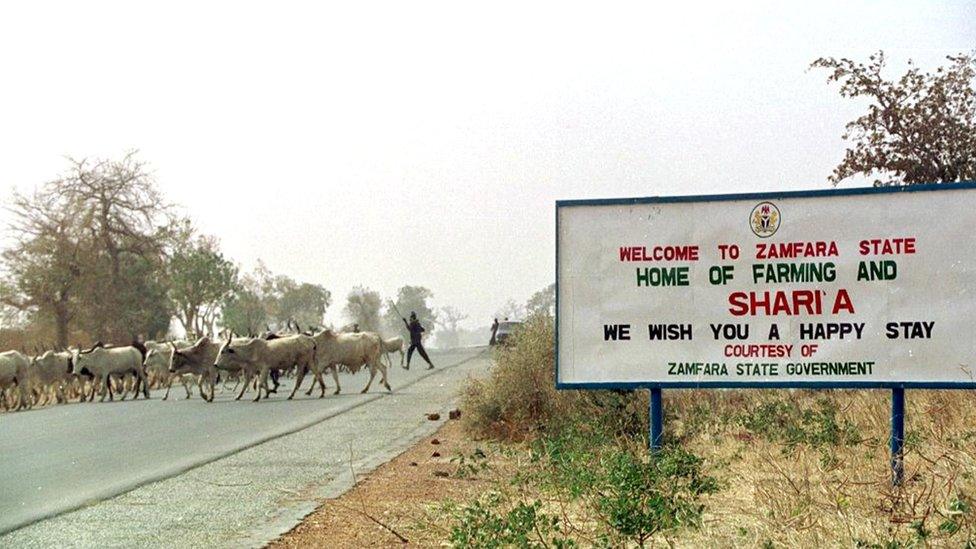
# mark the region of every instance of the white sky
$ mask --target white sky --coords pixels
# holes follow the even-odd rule
[[[825,84],[826,73],[805,71],[814,57],[830,55],[860,58],[883,48],[897,65],[911,57],[927,69],[941,63],[943,55],[976,49],[976,3],[819,2],[728,5],[593,2],[579,9],[567,3],[438,2],[344,3],[157,2],[32,2],[0,6],[0,201],[15,187],[25,190],[64,171],[63,156],[116,156],[134,147],[154,166],[160,188],[191,215],[202,231],[219,236],[227,254],[248,269],[261,257],[273,271],[327,286],[336,301],[327,317],[335,322],[349,288],[362,283],[389,297],[404,283],[431,287],[437,306],[454,305],[471,315],[468,326],[485,324],[508,297],[522,301],[554,279],[554,199],[822,188],[843,152],[842,129],[861,109]]]

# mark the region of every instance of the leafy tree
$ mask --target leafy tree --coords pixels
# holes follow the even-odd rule
[[[538,291],[531,296],[526,305],[526,311],[529,316],[537,314],[544,314],[550,316],[554,316],[555,312],[555,283],[554,283]]]
[[[331,301],[331,293],[320,285],[298,282],[287,276],[273,274],[260,260],[253,273],[243,276],[236,294],[224,300],[222,326],[240,334],[258,334],[269,328],[277,330],[285,328],[290,321],[297,322],[303,328],[321,325],[325,311]]]
[[[444,347],[458,347],[460,338],[459,329],[460,322],[468,318],[468,315],[463,313],[453,306],[447,306],[441,308],[439,313],[435,322],[441,329],[438,335],[438,345]]]
[[[168,281],[162,263],[157,261],[147,261],[137,256],[125,255],[120,262],[120,279],[125,282],[119,285],[115,302],[120,306],[118,310],[107,312],[112,320],[112,332],[103,332],[111,335],[111,341],[129,343],[137,334],[152,339],[164,338],[169,329],[174,312],[168,294]],[[81,327],[89,334],[98,334],[104,317],[93,315],[83,314]],[[98,286],[98,280],[88,280],[88,295],[99,295],[102,303],[110,303],[105,291],[106,286]]]
[[[210,334],[221,306],[237,287],[238,268],[230,261],[224,258],[215,239],[211,237],[194,236],[188,222],[165,266],[169,281],[169,295],[176,313],[177,318],[186,332],[201,335]]]
[[[865,98],[870,100],[867,113],[848,123],[843,138],[853,143],[828,180],[835,185],[848,178],[859,174],[873,178],[876,186],[964,181],[976,179],[976,60],[973,54],[961,54],[947,57],[948,66],[940,67],[933,73],[924,73],[910,61],[908,71],[897,80],[888,80],[882,74],[886,61],[884,53],[880,51],[870,56],[867,64],[844,58],[818,58],[810,66],[829,70],[828,82],[840,82],[840,95],[849,98]]]
[[[9,230],[15,243],[2,253],[6,274],[0,299],[8,307],[41,321],[53,324],[56,342],[59,347],[67,347],[71,326],[78,313],[78,295],[83,292],[82,283],[83,261],[86,255],[85,250],[91,244],[84,242],[86,235],[67,202],[54,186],[49,185],[30,195],[15,194],[8,208],[15,218]]]
[[[433,296],[432,292],[424,286],[407,286],[399,288],[395,302],[395,307],[388,307],[385,317],[387,328],[408,340],[409,335],[397,311],[405,317],[409,316],[410,312],[415,312],[419,321],[426,329],[425,335],[429,337],[433,333],[437,316],[428,303]]]
[[[226,329],[238,335],[256,335],[265,330],[268,319],[265,301],[262,297],[259,285],[252,276],[244,276],[237,290],[225,298],[222,304],[221,325]]]
[[[91,335],[106,341],[127,341],[135,335],[156,333],[162,324],[168,326],[172,311],[168,309],[169,302],[165,297],[165,279],[154,274],[162,272],[165,252],[176,230],[171,206],[164,201],[147,166],[137,158],[134,151],[117,160],[72,160],[68,174],[47,185],[47,190],[64,198],[67,208],[88,234],[86,238],[84,281],[86,286],[78,295],[83,314],[78,320]]]
[[[355,286],[347,296],[347,302],[343,310],[344,316],[351,323],[358,324],[362,331],[379,331],[381,322],[380,312],[382,303],[379,293],[362,286]]]
[[[331,293],[322,286],[309,283],[299,283],[289,277],[281,275],[276,277],[272,293],[266,297],[270,304],[270,319],[274,321],[279,328],[287,324],[289,320],[293,320],[303,327],[314,326],[320,326],[327,308],[331,301]]]

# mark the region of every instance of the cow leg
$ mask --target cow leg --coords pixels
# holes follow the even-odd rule
[[[133,400],[136,400],[138,397],[140,386],[140,381],[138,375],[134,369],[131,373],[133,378],[132,387],[133,385]],[[129,391],[129,385],[127,376],[122,378],[128,382],[124,384],[124,391],[122,400],[124,400]]]
[[[268,392],[272,393],[276,393],[278,388],[280,384],[279,381],[280,371],[277,369],[271,369],[270,372],[271,379],[273,383],[273,389]]]
[[[311,384],[309,388],[305,393],[306,396],[310,396],[313,391],[315,387],[315,385],[318,381],[320,377],[313,375]]]
[[[114,400],[113,393],[113,388],[115,393],[119,391],[118,383],[119,383],[116,378],[116,386],[113,387],[112,381],[113,379],[110,373],[109,375],[108,392],[110,402]]]
[[[187,382],[186,376],[182,374],[181,378],[181,382],[183,386],[186,393],[185,399],[190,399],[192,395],[192,392]]]
[[[388,370],[386,365],[379,361],[378,361],[378,366],[380,370],[381,376],[381,382],[386,389],[390,392],[393,392],[388,382]]]
[[[376,368],[374,363],[368,363],[370,375],[369,379],[365,387],[360,393],[367,393],[375,377],[376,373]]]
[[[18,382],[18,398],[16,410],[18,411],[24,409],[25,405],[25,401],[29,400],[28,396],[29,392],[26,388],[26,386]]]
[[[213,398],[215,381],[214,382],[214,377],[210,372],[206,372],[200,376],[198,385],[201,397],[203,399],[208,402],[212,402]],[[204,389],[205,384],[210,387],[210,393],[209,397],[205,394]]]
[[[167,381],[166,387],[166,391],[162,400],[167,400],[173,383],[174,374],[169,374]]]
[[[140,379],[142,383],[142,389],[143,395],[146,400],[150,399],[148,379],[145,373],[140,370],[138,373]]]
[[[259,371],[257,379],[256,396],[253,402],[257,402],[261,400],[261,390],[265,389],[265,398],[268,398],[270,393],[268,384],[269,368],[265,366],[262,366]]]
[[[315,377],[318,382],[320,386],[320,397],[318,398],[323,398],[325,394],[325,384],[322,371],[315,372]]]
[[[298,369],[295,385],[291,393],[288,398],[288,400],[291,400],[300,387],[302,383],[307,371],[306,367],[303,366]],[[313,382],[314,385],[314,379]]]
[[[105,374],[102,378],[102,385],[100,395],[100,402],[104,402],[106,391],[110,396],[112,393],[111,382],[111,378],[110,374]]]
[[[333,394],[337,395],[340,393],[340,389],[338,373],[338,367],[333,364],[332,370],[332,374],[334,381],[336,385],[336,389]]]
[[[141,379],[138,374],[137,371],[133,370],[132,375],[132,379],[131,383],[126,385],[128,393],[129,385],[131,385],[133,400],[137,400],[141,387]]]
[[[241,377],[242,375],[243,381],[243,387],[238,395],[234,400],[240,400],[248,388],[251,381],[252,376],[250,372],[242,372]]]

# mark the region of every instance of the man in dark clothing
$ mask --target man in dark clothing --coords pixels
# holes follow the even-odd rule
[[[495,318],[493,323],[491,326],[491,335],[489,345],[492,346],[496,345],[496,338],[497,332],[499,328],[499,323],[497,318]]]
[[[416,316],[415,312],[411,312],[409,322],[404,317],[403,320],[410,334],[410,345],[407,354],[407,362],[406,369],[409,369],[411,358],[415,348],[420,355],[428,364],[428,369],[433,369],[434,367],[425,350],[422,343],[422,334],[425,330],[420,324]]]

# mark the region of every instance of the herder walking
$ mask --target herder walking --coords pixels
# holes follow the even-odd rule
[[[489,343],[490,346],[496,346],[496,340],[497,332],[499,328],[499,323],[497,318],[495,318],[493,323],[491,326],[491,335]]]
[[[404,317],[403,320],[410,334],[410,345],[407,354],[407,362],[406,369],[409,369],[411,358],[415,348],[420,355],[428,364],[428,369],[433,369],[434,367],[425,350],[422,341],[422,334],[425,330],[417,319],[415,312],[411,312],[409,322]]]

